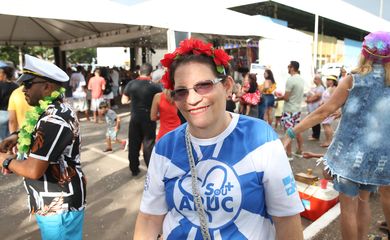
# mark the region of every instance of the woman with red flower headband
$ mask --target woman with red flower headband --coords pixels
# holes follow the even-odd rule
[[[369,198],[371,192],[375,192],[379,188],[380,195],[386,221],[390,224],[390,149],[389,145],[390,135],[390,32],[379,32],[369,33],[364,39],[358,67],[349,75],[342,80],[334,91],[330,99],[296,126],[287,130],[287,135],[283,140],[286,146],[295,135],[321,122],[342,106],[342,116],[336,133],[324,157],[325,175],[334,182],[334,187],[340,194],[341,215],[340,219],[342,236],[344,240],[355,239],[366,239],[369,228],[370,218]]]
[[[173,53],[167,54],[161,62],[166,68],[166,73],[162,81],[165,87],[172,90],[172,98],[187,122],[162,137],[154,148],[145,182],[144,192],[136,225],[134,239],[154,239],[161,233],[163,239],[276,239],[303,239],[299,213],[303,210],[289,163],[278,136],[269,125],[261,120],[225,111],[227,98],[231,93],[234,82],[228,74],[230,57],[222,50],[196,39],[183,40]]]

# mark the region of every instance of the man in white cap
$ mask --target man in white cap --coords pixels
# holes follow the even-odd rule
[[[30,105],[35,106],[34,110],[28,113],[26,120],[19,133],[13,133],[0,144],[0,162],[3,172],[11,172],[24,177],[25,185],[29,196],[30,212],[35,216],[41,232],[42,239],[82,239],[82,228],[84,220],[84,213],[86,190],[86,181],[80,165],[80,145],[79,124],[75,114],[68,104],[61,102],[64,90],[61,86],[69,80],[67,74],[53,64],[25,54],[25,67],[22,75],[18,80],[24,87],[23,91],[27,101]],[[17,143],[18,155],[13,154],[11,150]]]

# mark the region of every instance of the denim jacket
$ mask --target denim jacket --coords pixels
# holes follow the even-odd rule
[[[342,117],[332,142],[327,152],[324,157],[324,163],[331,173],[362,184],[389,185],[390,183],[390,87],[385,85],[385,72],[383,66],[374,64],[373,69],[368,75],[353,75],[353,86],[345,103],[342,109]]]

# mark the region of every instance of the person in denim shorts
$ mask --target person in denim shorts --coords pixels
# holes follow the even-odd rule
[[[324,158],[325,171],[333,177],[335,189],[340,192],[341,217],[341,231],[343,239],[366,239],[369,228],[370,217],[369,199],[370,193],[376,191],[379,186],[381,201],[385,217],[388,224],[390,223],[390,152],[389,144],[390,128],[390,68],[390,32],[373,32],[365,37],[358,67],[340,83],[329,101],[312,113],[296,126],[287,130],[287,136],[283,139],[285,146],[299,133],[322,121],[342,106],[342,116],[339,126]]]

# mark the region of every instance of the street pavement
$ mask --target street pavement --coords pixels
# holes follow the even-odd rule
[[[146,168],[142,160],[141,174],[136,177],[132,177],[128,167],[127,152],[123,150],[119,144],[113,144],[114,151],[110,153],[103,153],[105,146],[105,123],[98,124],[82,121],[81,125],[82,137],[82,163],[83,169],[87,176],[87,204],[84,228],[84,239],[132,239],[136,217],[138,210],[143,189],[143,184]],[[0,194],[1,198],[0,205],[0,238],[8,240],[21,239],[41,239],[34,217],[30,217],[27,208],[27,200],[22,178],[14,175],[0,175]],[[295,157],[291,163],[294,173],[305,172],[310,167],[315,175],[321,176],[321,168],[316,166],[316,160]],[[339,228],[339,217],[311,239],[318,240],[334,240],[341,239]],[[374,226],[377,221],[383,219],[383,214],[379,202],[378,194],[373,194],[371,204],[373,217],[371,222],[370,233],[381,234]],[[126,107],[122,107],[117,111],[122,113],[122,126],[119,137],[123,139],[127,138],[129,115]],[[318,141],[305,141],[304,150],[321,153],[326,150],[321,148]],[[303,229],[307,227],[313,222],[302,218]],[[303,139],[309,138],[307,132]],[[278,129],[278,133],[282,136],[282,131]]]

